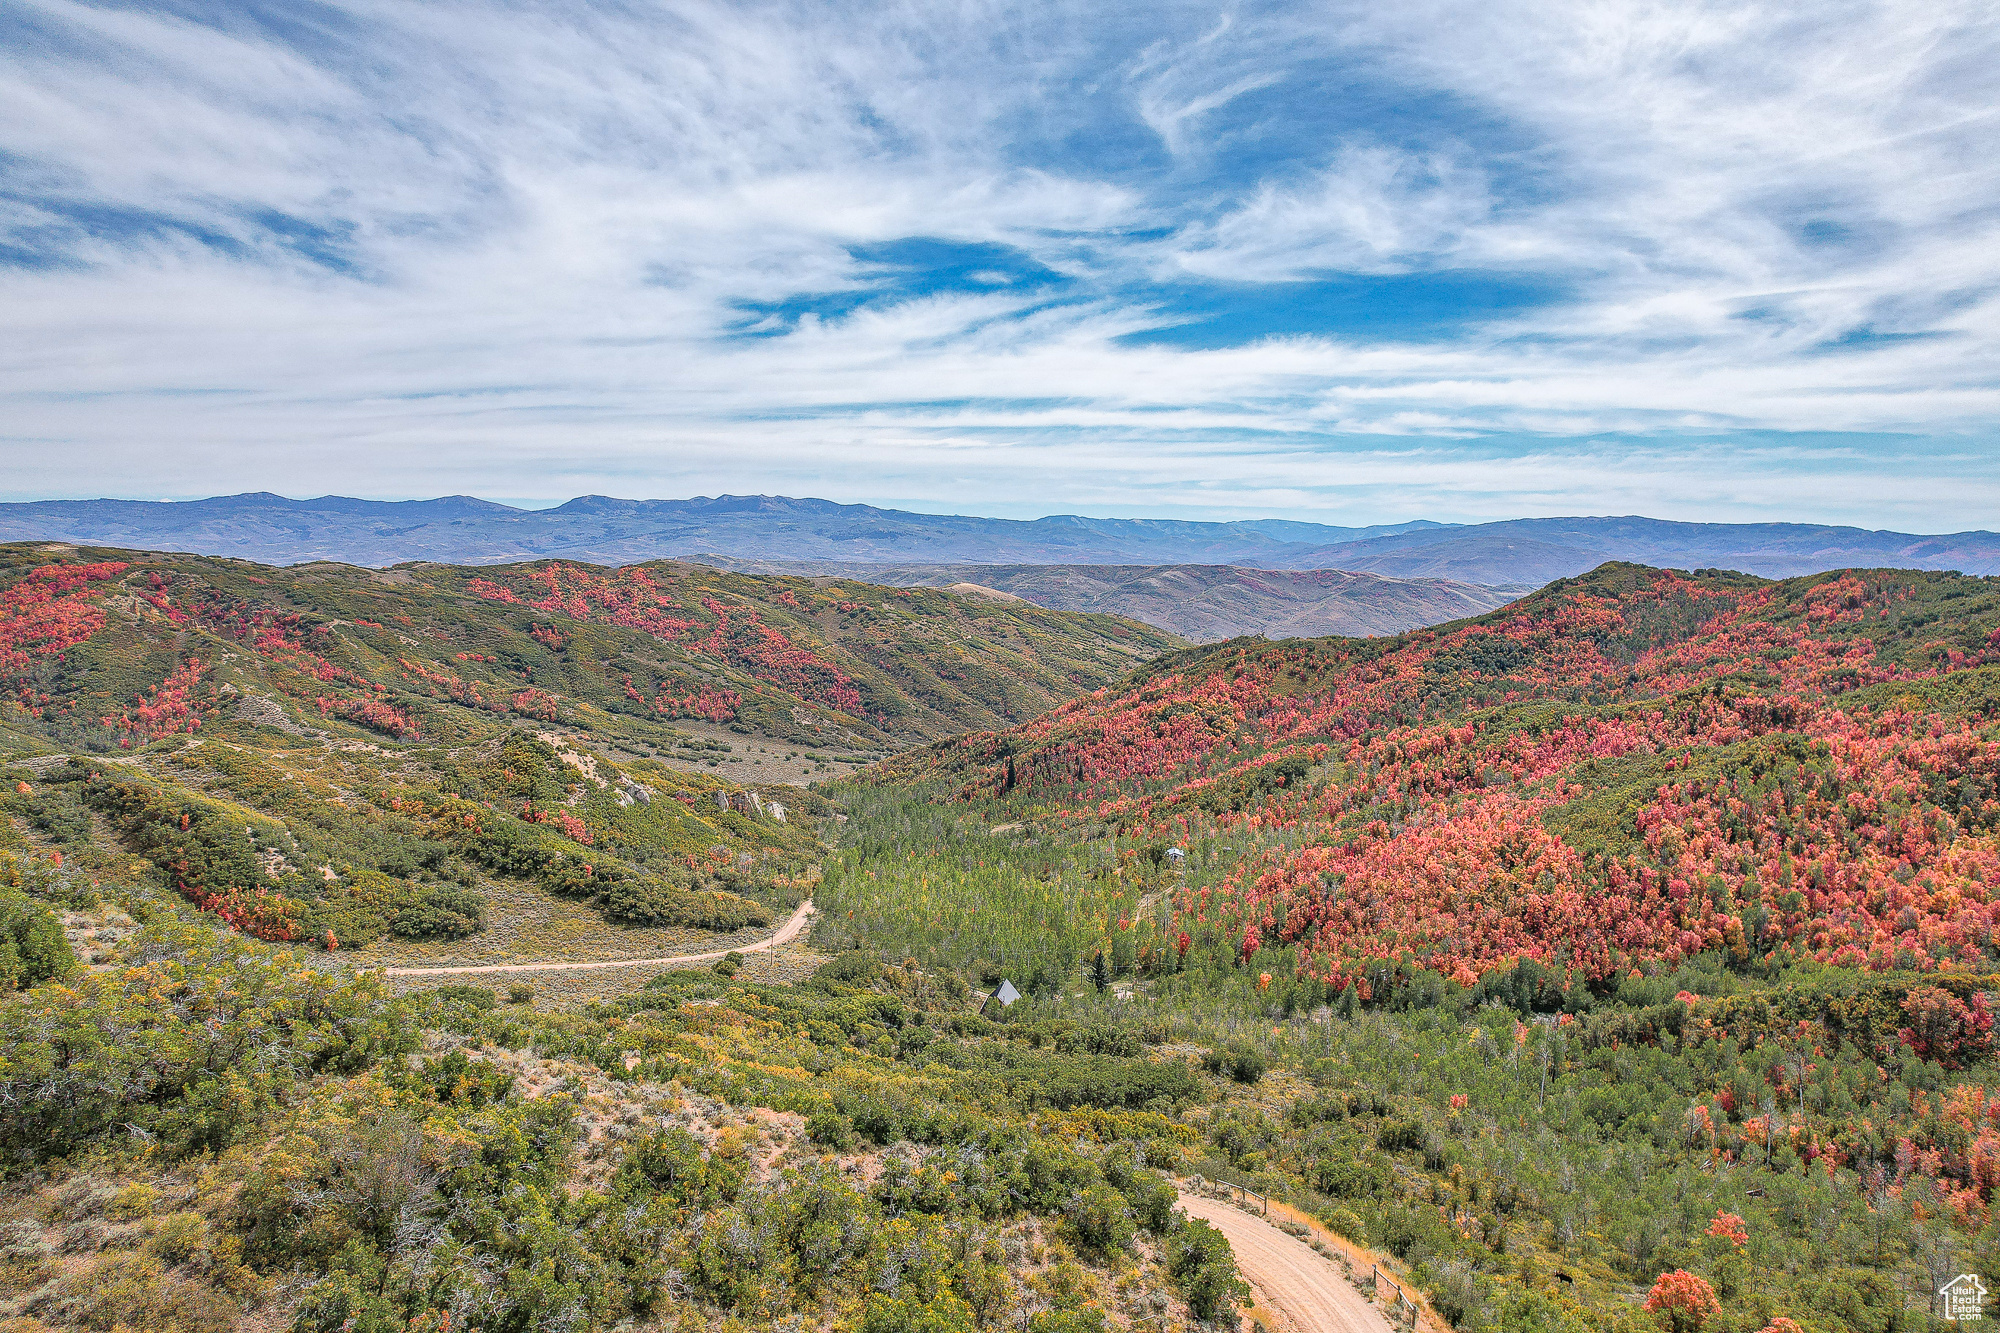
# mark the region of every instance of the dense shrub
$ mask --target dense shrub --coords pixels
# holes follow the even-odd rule
[[[1202,1321],[1233,1318],[1235,1304],[1248,1298],[1248,1286],[1237,1276],[1232,1253],[1225,1237],[1211,1225],[1198,1219],[1189,1219],[1168,1237],[1165,1253],[1166,1266],[1171,1279],[1188,1304],[1191,1315]]]
[[[377,981],[344,980],[282,963],[262,947],[196,927],[158,924],[138,935],[121,971],[78,976],[71,986],[44,985],[0,1007],[0,1048],[9,1054],[0,1071],[0,1152],[20,1163],[66,1154],[114,1123],[137,1125],[174,1153],[223,1147],[255,1123],[250,1112],[291,1088],[301,1074],[353,1070],[415,1046],[417,1032],[394,1013]]]
[[[390,931],[403,938],[460,938],[478,931],[484,924],[483,911],[484,901],[481,895],[454,885],[443,885],[430,890],[418,901],[400,910],[390,923]]]
[[[722,932],[771,923],[771,912],[760,904],[728,894],[686,890],[654,877],[623,880],[605,889],[596,900],[602,912],[613,921],[646,926],[690,926]]]
[[[1159,1063],[1095,1056],[1091,1057],[1055,1057],[1024,1066],[1010,1077],[1010,1085],[1016,1096],[1030,1103],[1043,1103],[1062,1109],[1084,1106],[1107,1108],[1140,1108],[1156,1101],[1173,1104],[1196,1096],[1201,1086],[1186,1065],[1176,1062]]]
[[[73,789],[63,786],[43,785],[29,794],[15,794],[0,803],[0,808],[24,815],[30,824],[50,840],[62,844],[88,843],[95,831],[88,812]]]
[[[848,1118],[832,1108],[821,1108],[810,1113],[806,1118],[805,1127],[808,1137],[814,1144],[842,1152],[850,1150],[855,1143],[855,1133],[853,1124]]]
[[[1233,1043],[1225,1047],[1212,1048],[1203,1055],[1203,1067],[1212,1074],[1225,1075],[1240,1083],[1253,1084],[1260,1081],[1269,1068],[1268,1058],[1263,1052],[1247,1043]]]
[[[1120,1191],[1107,1184],[1096,1184],[1078,1192],[1064,1208],[1063,1215],[1070,1234],[1079,1249],[1100,1259],[1124,1252],[1131,1247],[1136,1231],[1128,1201]]]
[[[0,885],[0,992],[28,988],[56,978],[68,976],[78,965],[60,924],[48,907],[17,889]],[[11,858],[0,856],[0,861],[11,862]]]

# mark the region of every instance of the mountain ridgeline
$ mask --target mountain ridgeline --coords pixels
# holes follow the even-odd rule
[[[1358,528],[1284,520],[1217,522],[1053,516],[1029,521],[928,514],[781,496],[738,496],[640,501],[588,495],[547,510],[524,510],[464,496],[398,503],[330,497],[299,501],[266,493],[174,503],[112,500],[43,501],[0,505],[0,540],[47,540],[236,556],[277,565],[326,559],[380,567],[411,560],[474,564],[511,563],[549,557],[621,565],[665,558],[805,561],[846,568],[857,564],[1228,565],[1303,571],[1333,570],[1506,586],[1535,586],[1616,560],[1679,568],[1724,567],[1769,577],[1788,577],[1851,565],[2000,573],[2000,534],[1982,531],[1930,536],[1813,524],[1672,522],[1638,517],[1549,518],[1457,525],[1421,521]]]

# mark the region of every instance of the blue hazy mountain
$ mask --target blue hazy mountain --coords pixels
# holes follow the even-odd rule
[[[585,495],[549,510],[520,509],[463,495],[400,503],[332,497],[304,500],[254,493],[184,502],[81,500],[0,504],[0,541],[41,539],[234,556],[278,565],[323,559],[376,567],[415,559],[456,563],[506,562],[553,556],[606,564],[709,554],[732,560],[787,561],[846,566],[928,564],[1057,565],[1232,565],[1281,570],[1339,570],[1497,585],[1537,585],[1614,559],[1679,568],[1721,567],[1777,578],[1841,567],[1884,566],[2000,573],[2000,534],[1984,531],[1929,535],[1796,523],[1683,523],[1639,517],[1544,518],[1466,525],[1414,522],[1360,528],[1271,519],[1225,522],[1056,516],[1027,520],[929,514],[782,496],[727,496],[651,501]]]

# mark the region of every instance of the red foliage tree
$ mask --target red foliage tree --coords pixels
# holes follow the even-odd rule
[[[1720,1303],[1709,1283],[1698,1275],[1679,1269],[1660,1275],[1648,1295],[1643,1308],[1660,1316],[1662,1325],[1673,1333],[1698,1333],[1707,1319],[1721,1314]]]
[[[1901,1029],[1898,1036],[1920,1056],[1956,1070],[1991,1050],[1993,1017],[1984,995],[1976,992],[1969,1004],[1937,986],[1915,987],[1904,1000],[1901,1008],[1909,1025]]]
[[[1747,1226],[1742,1216],[1718,1209],[1706,1233],[1710,1237],[1724,1240],[1739,1250],[1748,1244]]]

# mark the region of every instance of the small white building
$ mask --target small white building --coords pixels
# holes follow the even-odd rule
[[[1021,998],[1020,992],[1014,987],[1010,980],[1003,978],[995,992],[982,1005],[980,1011],[983,1016],[997,1004],[1003,1011]]]
[[[1177,867],[1183,864],[1186,858],[1186,850],[1176,847],[1167,849],[1165,855],[1168,861]]]

